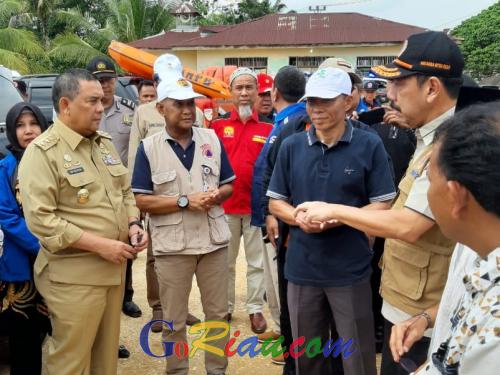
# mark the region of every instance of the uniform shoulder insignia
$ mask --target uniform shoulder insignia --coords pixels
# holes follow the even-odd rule
[[[60,138],[52,134],[47,134],[49,135],[45,135],[34,141],[35,145],[36,145],[45,151],[57,144]]]
[[[101,137],[106,138],[110,140],[112,140],[112,136],[108,133],[103,131],[98,130],[97,132]]]
[[[128,99],[124,98],[122,98],[120,102],[123,105],[132,110],[134,110],[136,105],[135,104],[134,102]]]

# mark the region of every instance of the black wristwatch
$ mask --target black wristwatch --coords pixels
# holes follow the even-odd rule
[[[177,206],[182,209],[187,208],[189,205],[189,200],[187,196],[188,195],[183,195],[179,197],[177,201]]]
[[[131,222],[129,222],[128,226],[129,230],[133,225],[137,225],[138,226],[142,229],[144,229],[144,228],[141,221],[139,220],[135,220]]]

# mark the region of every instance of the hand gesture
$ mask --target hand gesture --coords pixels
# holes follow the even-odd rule
[[[400,111],[394,109],[386,108],[386,110],[383,118],[383,122],[387,124],[396,126],[397,127],[402,128],[409,129],[410,127],[407,122],[406,119]]]
[[[120,264],[124,263],[128,259],[133,259],[136,253],[133,247],[120,241],[108,239],[107,238],[102,247],[99,247],[99,250],[97,252],[102,258],[106,260],[116,264]]]
[[[316,202],[307,202],[303,203],[296,207],[293,215],[297,218],[301,213],[302,220],[310,224],[315,224],[319,225],[334,224],[338,222],[335,219],[334,214],[332,211],[332,205],[328,204],[329,203],[314,201]]]
[[[138,226],[137,225],[133,225],[129,230],[129,236],[130,242],[136,252],[139,252],[147,248],[148,242],[149,242],[149,238],[147,232]]]
[[[425,330],[429,327],[426,319],[423,315],[418,315],[409,319],[394,325],[392,328],[389,344],[392,355],[395,362],[399,363],[401,357],[409,351],[413,344],[422,338]]]

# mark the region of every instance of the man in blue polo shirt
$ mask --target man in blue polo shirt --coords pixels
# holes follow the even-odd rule
[[[327,67],[320,69],[311,77],[306,86],[307,111],[313,124],[307,132],[297,133],[285,140],[280,149],[267,194],[271,198],[269,206],[271,213],[291,226],[284,274],[288,280],[288,302],[294,340],[304,336],[306,343],[319,336],[324,346],[330,337],[330,325],[333,317],[338,334],[345,340],[352,339],[354,353],[343,360],[344,374],[349,375],[376,375],[373,318],[371,306],[370,273],[371,252],[366,234],[350,227],[336,224],[319,225],[306,223],[301,216],[294,217],[294,207],[305,201],[314,200],[329,202],[343,202],[347,205],[369,209],[389,208],[389,203],[396,194],[386,154],[382,142],[376,135],[354,128],[344,118],[352,102],[351,91],[352,85],[348,74],[340,69]],[[300,356],[296,361],[298,374],[310,375],[331,373],[331,361],[321,353],[312,358],[307,355]],[[305,345],[298,345],[297,352]]]

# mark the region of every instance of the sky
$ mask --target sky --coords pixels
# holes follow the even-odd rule
[[[446,28],[452,28],[460,24],[464,20],[479,13],[499,0],[280,0],[287,5],[287,11],[292,9],[302,13],[309,12],[309,6],[313,7],[330,4],[351,3],[347,5],[328,6],[325,12],[355,12],[421,27],[433,30],[442,30]]]

